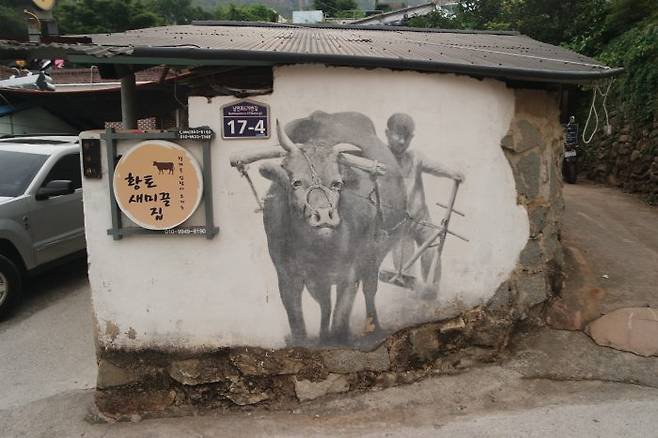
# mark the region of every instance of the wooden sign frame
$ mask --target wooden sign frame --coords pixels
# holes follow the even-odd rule
[[[117,156],[117,140],[168,140],[173,141],[183,139],[190,142],[189,133],[192,129],[149,132],[134,131],[126,132],[122,131],[118,132],[111,128],[107,128],[100,138],[105,142],[108,172],[108,178],[112,223],[112,228],[107,230],[107,234],[112,236],[114,240],[121,240],[125,235],[146,234],[152,234],[166,236],[202,236],[212,240],[219,232],[219,227],[214,225],[213,201],[212,195],[211,142],[214,134],[209,128],[203,127],[201,128],[192,128],[201,130],[205,133],[210,132],[210,135],[201,135],[199,139],[192,137],[191,141],[201,142],[203,153],[203,159],[200,165],[202,174],[203,186],[202,202],[205,213],[205,225],[199,226],[176,227],[171,229],[161,230],[151,230],[140,227],[124,226],[121,212],[114,195],[114,169],[120,157]]]

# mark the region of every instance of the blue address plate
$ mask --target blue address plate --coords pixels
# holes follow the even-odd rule
[[[226,139],[257,138],[269,138],[270,134],[269,111],[268,105],[248,100],[242,100],[222,107],[222,137]]]

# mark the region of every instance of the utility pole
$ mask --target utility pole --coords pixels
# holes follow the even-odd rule
[[[121,98],[122,120],[123,129],[137,129],[136,100],[136,81],[134,72],[131,72],[121,78]]]

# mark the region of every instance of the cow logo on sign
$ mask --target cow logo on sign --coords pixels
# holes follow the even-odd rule
[[[157,140],[150,140],[138,144],[132,148],[121,158],[116,167],[113,182],[114,193],[118,206],[126,216],[136,224],[144,228],[154,230],[167,230],[180,225],[192,215],[200,203],[203,189],[201,171],[196,160],[187,150],[172,142]]]

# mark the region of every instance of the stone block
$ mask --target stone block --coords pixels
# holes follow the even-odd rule
[[[613,348],[618,350],[631,352],[645,357],[658,356],[658,309],[645,308],[625,308],[616,310],[595,320],[586,328],[586,332],[597,344]]]
[[[558,225],[556,219],[552,218],[546,224],[542,232],[543,253],[546,260],[557,260],[561,265],[562,259],[563,261],[562,247],[560,243]]]
[[[104,359],[100,359],[98,366],[97,383],[97,388],[101,389],[105,389],[118,386],[126,385],[137,382],[139,378],[138,374],[131,369],[119,367]]]
[[[533,268],[542,265],[542,249],[540,244],[538,240],[534,239],[529,239],[521,253],[519,259],[519,263],[525,268]]]
[[[502,138],[501,143],[501,147],[511,150],[515,150],[514,143],[514,139],[512,135],[511,134],[507,134]]]
[[[539,193],[541,168],[541,161],[538,153],[534,151],[530,151],[519,159],[516,168],[515,176],[517,185],[517,190],[528,199],[531,200],[537,197]]]
[[[387,371],[390,367],[390,361],[388,351],[384,344],[372,352],[364,352],[352,350],[330,350],[322,353],[322,358],[326,369],[330,372],[344,374],[365,371]]]
[[[517,126],[520,138],[515,141],[515,151],[519,153],[526,151],[533,148],[544,146],[544,140],[539,129],[534,125],[526,120],[522,119],[517,122]]]
[[[294,379],[295,392],[299,401],[305,401],[312,400],[331,394],[342,393],[348,391],[350,386],[346,376],[339,374],[329,374],[325,380],[317,382],[314,382],[307,380]]]
[[[392,370],[405,370],[410,368],[410,360],[412,355],[408,332],[402,332],[393,336],[388,339],[387,344]]]
[[[203,359],[192,359],[173,361],[170,365],[168,369],[169,376],[180,383],[186,385],[196,385],[214,383],[223,381],[230,377],[238,376],[237,372],[226,360],[218,359],[205,358]]]
[[[516,281],[518,296],[518,303],[522,309],[527,309],[545,301],[549,295],[549,291],[544,272],[532,273],[523,271],[518,274]]]
[[[267,393],[258,389],[249,387],[244,381],[237,379],[233,379],[233,383],[231,384],[228,392],[224,394],[226,397],[234,403],[241,406],[252,405],[268,399],[270,398]]]
[[[308,356],[296,350],[283,350],[269,351],[257,349],[247,349],[243,352],[231,354],[231,362],[243,375],[250,376],[282,375],[299,373],[304,368],[311,363],[312,359]]]
[[[442,321],[439,325],[439,330],[441,333],[445,333],[464,330],[466,327],[466,323],[462,317],[458,317],[446,321]]]
[[[416,362],[425,363],[433,360],[438,356],[441,345],[439,338],[439,334],[440,330],[438,324],[428,324],[411,330],[410,333],[409,338],[411,346],[411,352]]]
[[[561,171],[557,163],[549,163],[549,198],[551,202],[555,203],[555,201],[562,199],[562,189],[563,185]],[[555,208],[555,206],[552,207]]]
[[[530,225],[530,235],[533,237],[542,231],[544,227],[548,210],[547,206],[539,205],[528,209],[528,213]]]
[[[498,288],[494,295],[489,301],[486,306],[488,310],[495,312],[508,311],[513,304],[514,298],[514,294],[511,285],[509,281],[504,281]]]

